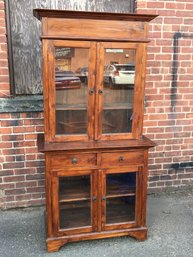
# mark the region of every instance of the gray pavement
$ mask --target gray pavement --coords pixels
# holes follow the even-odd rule
[[[139,242],[134,239],[127,237],[108,239],[88,241],[79,242],[68,244],[61,248],[59,252],[53,253],[47,253],[45,243],[44,211],[43,207],[4,211],[0,211],[0,257],[37,257],[54,256],[58,257],[62,256],[69,257],[140,257],[193,257],[193,193],[180,193],[164,194],[156,196],[148,196],[147,223],[149,229],[148,234],[148,240],[144,242]]]

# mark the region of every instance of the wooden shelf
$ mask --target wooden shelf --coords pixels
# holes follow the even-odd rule
[[[56,111],[75,111],[82,110],[86,110],[88,109],[86,105],[56,105]]]
[[[71,185],[65,185],[64,189],[63,187],[59,194],[59,202],[62,203],[68,202],[83,201],[90,200],[90,187],[89,185],[85,185],[79,184],[77,182],[76,187],[72,187]]]
[[[130,196],[134,196],[137,194],[133,193],[128,193],[124,194],[119,194],[107,195],[106,197],[107,199],[116,198]]]
[[[88,203],[87,205],[86,202],[84,202],[80,204],[74,203],[67,203],[64,205],[60,205],[60,228],[63,229],[78,228],[86,226],[91,226],[91,209]]]
[[[67,105],[57,105],[56,107],[56,111],[73,111],[86,110],[88,109],[87,106]],[[103,107],[103,110],[132,110],[133,108],[133,107],[131,104],[130,106],[127,104],[122,105],[124,104],[115,103],[117,104],[112,104],[106,105],[106,103]]]
[[[134,222],[135,220],[135,204],[131,204],[123,201],[120,200],[122,199],[109,199],[108,201],[107,199],[106,216],[106,223],[108,224],[123,223],[130,222]]]
[[[110,185],[110,186],[108,185],[106,196],[106,198],[112,198],[128,196],[135,196],[136,194],[136,188],[134,187],[122,185]]]

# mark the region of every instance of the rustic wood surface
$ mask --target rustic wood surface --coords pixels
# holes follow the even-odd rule
[[[39,38],[41,31],[41,23],[33,17],[33,9],[38,7],[43,8],[47,7],[48,3],[48,0],[42,0],[24,1],[26,0],[16,1],[10,0],[10,16],[12,40],[13,54],[13,60],[15,83],[15,88],[16,94],[38,94],[42,92],[42,82],[41,78],[42,66],[42,54],[40,38]]]
[[[128,1],[124,0],[118,0],[120,1],[114,0],[67,0],[52,0],[51,3],[50,7],[52,8],[59,9],[80,10],[92,11],[111,12],[133,12],[134,8],[134,1],[132,0]]]
[[[107,149],[113,150],[120,149],[125,150],[125,149],[129,150],[137,148],[148,149],[146,148],[154,147],[156,144],[148,138],[144,137],[138,140],[134,139],[130,140],[125,140],[99,141],[79,142],[72,142],[52,143],[46,143],[44,140],[44,135],[39,133],[38,138],[38,150],[42,152],[63,151],[78,151],[76,150],[83,151],[88,151],[86,152],[93,150],[93,151],[100,150],[107,151]]]

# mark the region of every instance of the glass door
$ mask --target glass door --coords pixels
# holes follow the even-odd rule
[[[95,174],[89,171],[82,172],[70,172],[69,170],[68,174],[64,174],[59,172],[57,177],[54,178],[53,185],[53,211],[54,219],[57,224],[55,228],[57,233],[62,233],[70,234],[70,230],[74,233],[89,232],[96,230],[97,219],[96,215],[97,215],[96,209],[97,195],[96,187]]]
[[[49,113],[51,136],[53,141],[59,141],[66,140],[64,141],[88,140],[93,138],[94,121],[92,118],[94,114],[94,104],[95,96],[94,98],[95,86],[95,58],[96,52],[95,48],[96,44],[91,42],[63,41],[55,40],[57,41],[52,41],[52,45],[51,49],[52,53],[49,64],[50,68],[50,72],[49,77],[51,77],[50,81],[51,85],[49,89],[50,93],[49,106],[50,106]]]
[[[117,229],[124,228],[128,228],[134,226],[138,223],[140,209],[139,192],[138,194],[140,179],[140,172],[135,170],[131,171],[127,169],[119,172],[114,170],[114,171],[107,170],[103,175],[103,179],[104,183],[102,195],[102,229],[105,230]]]
[[[96,138],[101,139],[111,139],[109,138],[118,139],[135,138],[140,135],[142,128],[142,121],[141,114],[143,107],[143,103],[141,95],[143,93],[143,89],[141,77],[141,73],[143,68],[143,58],[139,59],[139,54],[142,50],[139,44],[133,43],[98,43],[100,60],[98,64],[98,79],[97,83],[98,87],[98,121]]]

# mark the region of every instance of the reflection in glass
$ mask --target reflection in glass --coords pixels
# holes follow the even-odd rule
[[[109,173],[106,177],[106,199],[107,197],[106,206],[106,222],[107,224],[116,223],[121,223],[135,221],[135,212],[136,190],[136,174],[137,173],[133,172],[132,173],[110,174]]]
[[[56,97],[55,101],[56,105],[56,111],[55,115],[56,121],[56,134],[60,135],[65,134],[87,134],[87,126],[88,120],[87,116],[88,100],[87,96],[88,92],[88,68],[89,50],[82,48],[59,47],[55,47],[55,75]]]
[[[135,72],[135,49],[105,49],[104,82],[104,87],[103,110],[103,122],[102,133],[124,133],[131,132],[132,126],[133,100],[134,94]]]
[[[72,177],[60,177],[59,180],[59,198],[60,220],[60,228],[67,229],[79,227],[82,227],[91,225],[91,216],[90,193],[90,176],[74,176]]]

